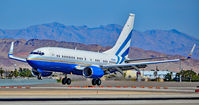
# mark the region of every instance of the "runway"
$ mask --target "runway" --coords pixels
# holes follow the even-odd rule
[[[51,105],[82,104],[98,105],[105,104],[110,104],[114,105],[116,104],[120,105],[139,104],[144,104],[151,105],[155,104],[170,105],[198,105],[199,103],[199,95],[198,93],[190,92],[182,92],[176,91],[178,92],[172,92],[168,90],[166,92],[161,90],[157,91],[152,91],[149,89],[132,89],[134,90],[123,89],[113,90],[116,88],[110,89],[105,89],[107,88],[99,89],[90,89],[84,88],[80,89],[74,88],[64,88],[54,87],[50,89],[48,88],[43,88],[43,86],[40,90],[38,86],[37,88],[23,89],[0,89],[0,104],[3,105],[14,105],[12,104],[19,105]]]
[[[96,105],[107,104],[116,105],[114,104],[123,105],[127,105],[131,104],[135,105],[140,104],[154,105],[152,104],[173,105],[198,105],[199,103],[199,93],[194,92],[196,91],[194,90],[198,88],[193,86],[191,87],[170,87],[166,88],[162,87],[158,88],[154,87],[149,87],[144,83],[140,86],[134,86],[127,84],[126,86],[124,85],[119,86],[115,85],[111,86],[105,85],[99,87],[97,86],[94,87],[92,86],[77,85],[78,83],[74,84],[76,85],[69,86],[60,86],[60,84],[30,85],[29,88],[23,88],[24,86],[18,88],[15,86],[10,88],[8,87],[4,88],[0,88],[0,105],[14,105],[12,104],[19,105],[50,105],[81,104],[85,104]]]

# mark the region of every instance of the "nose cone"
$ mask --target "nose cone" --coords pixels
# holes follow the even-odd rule
[[[34,68],[37,68],[38,64],[37,59],[38,59],[37,55],[30,54],[27,58],[27,60],[28,64]]]
[[[38,57],[32,54],[31,54],[27,57],[27,61],[29,61],[33,60],[37,58]]]

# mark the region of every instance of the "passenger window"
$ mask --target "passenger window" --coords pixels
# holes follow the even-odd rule
[[[108,63],[108,61],[107,60],[103,60],[104,63]]]
[[[96,62],[100,62],[100,60],[99,59],[95,59]]]
[[[78,60],[83,60],[83,58],[81,57],[77,57]]]
[[[117,62],[109,61],[109,63],[115,64]]]

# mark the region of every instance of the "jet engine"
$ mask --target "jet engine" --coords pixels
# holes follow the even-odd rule
[[[95,66],[90,66],[86,67],[83,71],[83,75],[88,78],[100,78],[104,75],[104,71],[100,68]]]

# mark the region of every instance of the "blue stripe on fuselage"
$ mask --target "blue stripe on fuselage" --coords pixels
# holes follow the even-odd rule
[[[78,75],[82,75],[82,71],[81,70],[77,70],[76,71],[75,66],[77,66],[77,64],[73,64],[58,62],[45,61],[33,60],[27,60],[27,61],[33,68],[37,68],[42,70],[45,71],[59,72],[63,72],[68,74],[72,73]]]

